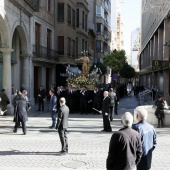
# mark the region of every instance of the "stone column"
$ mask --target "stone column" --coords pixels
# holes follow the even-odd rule
[[[8,113],[10,113],[11,115],[12,111],[11,98],[11,84],[12,86],[11,81],[12,77],[11,76],[11,54],[14,50],[10,48],[0,48],[0,50],[3,54],[3,77],[2,82],[3,80],[3,85],[2,85],[5,90],[6,88],[6,93],[10,101],[10,104],[8,106]]]
[[[22,82],[21,83],[26,90],[27,90],[27,91],[29,95],[29,90],[30,92],[29,87],[30,74],[29,69],[29,59],[30,55],[28,54],[24,54],[19,56],[23,57],[22,58],[22,72],[21,77],[22,75],[21,80]]]
[[[7,91],[7,95],[10,99],[11,97],[11,53],[15,50],[8,48],[0,48],[0,50],[3,54],[3,89],[4,87]]]

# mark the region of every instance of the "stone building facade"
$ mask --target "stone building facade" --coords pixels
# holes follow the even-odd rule
[[[0,81],[1,87],[6,89],[8,97],[11,99],[11,85],[13,84],[15,89],[20,89],[22,85],[27,91],[31,102],[34,103],[34,97],[36,100],[38,87],[42,84],[47,91],[50,84],[54,83],[55,71],[55,63],[57,63],[56,47],[54,30],[56,26],[54,22],[55,12],[55,1],[53,0],[48,1],[44,0],[38,1],[40,0],[2,0],[0,6],[0,59],[0,71],[1,77]]]
[[[160,1],[158,0],[152,1],[142,0],[142,10],[141,19],[142,23],[141,28],[141,51],[139,59],[140,65],[140,84],[142,84],[148,88],[152,88],[152,86],[155,86],[159,92],[162,92],[164,97],[168,100],[169,100],[170,84],[170,71],[169,67],[170,55],[170,16],[169,12],[170,8],[170,1],[164,0]],[[157,69],[155,69],[154,64],[156,60]]]

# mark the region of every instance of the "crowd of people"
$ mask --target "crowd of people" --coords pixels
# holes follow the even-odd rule
[[[94,90],[89,90],[86,86],[82,86],[78,91],[75,87],[76,86],[70,86],[66,88],[62,87],[64,86],[59,86],[56,88],[52,87],[53,90],[54,88],[54,93],[58,100],[57,101],[57,109],[59,109],[59,100],[62,96],[63,97],[66,99],[66,103],[70,110],[70,114],[76,113],[85,114],[91,113],[95,114],[99,114],[99,112],[97,111],[96,110],[100,110],[102,109],[102,102],[104,97],[103,94],[104,91],[109,91],[111,88],[112,90],[112,94],[114,91],[115,96],[113,97],[112,98],[112,104],[110,102],[110,106],[112,105],[112,109],[115,114],[118,114],[117,109],[118,111],[119,97],[119,88],[102,87],[96,86],[95,85]],[[38,111],[44,111],[44,103],[45,99],[48,99],[48,95],[46,98],[46,93],[44,88],[41,85],[40,88],[38,90],[38,95],[37,93],[38,101]],[[112,117],[114,116],[111,116],[110,118],[111,122],[113,118]],[[95,110],[93,109],[93,108],[97,109]]]

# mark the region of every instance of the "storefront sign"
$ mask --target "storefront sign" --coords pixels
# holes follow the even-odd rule
[[[152,60],[152,70],[160,70],[166,68],[168,68],[169,64],[170,63],[166,60]]]

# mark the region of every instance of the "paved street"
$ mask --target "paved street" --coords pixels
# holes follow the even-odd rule
[[[69,120],[69,132],[68,136],[69,140],[69,151],[68,155],[62,156],[57,156],[56,152],[60,151],[61,147],[57,131],[48,128],[51,124],[51,120],[48,112],[43,113],[37,112],[35,107],[30,111],[29,116],[29,120],[27,124],[28,129],[28,133],[25,137],[22,133],[21,129],[19,129],[17,134],[12,132],[14,123],[12,121],[12,116],[0,116],[0,170],[6,170],[45,169],[43,170],[50,169],[60,170],[78,169],[82,170],[85,169],[96,170],[100,169],[104,170],[105,168],[106,161],[111,134],[121,128],[120,119],[121,115],[126,111],[134,112],[132,111],[137,105],[137,100],[133,97],[128,97],[120,100],[119,111],[119,115],[114,117],[114,121],[111,123],[113,132],[101,132],[102,126],[102,119],[101,115],[93,115],[91,114],[87,115],[71,114]],[[157,129],[158,139],[158,146],[154,152],[153,159],[153,163],[152,170],[168,170],[170,165],[170,152],[169,148],[170,138],[170,131],[168,127],[162,129]]]

